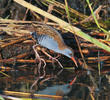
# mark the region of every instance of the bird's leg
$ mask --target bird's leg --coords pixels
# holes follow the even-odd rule
[[[58,61],[59,60],[55,58],[50,55],[46,52],[45,51],[44,49],[40,50],[47,56],[51,59],[53,60],[51,61],[55,61],[59,63],[57,64],[59,64],[61,68],[63,68],[62,64]]]
[[[35,60],[38,60],[39,61],[38,68],[38,72],[40,76],[40,73],[41,63],[41,59],[38,53],[36,48],[38,45],[37,44],[33,46],[33,49],[35,53]]]
[[[39,76],[40,74],[41,64],[41,60],[44,64],[43,69],[45,69],[46,63],[44,59],[40,58],[40,57],[37,51],[36,47],[38,47],[38,44],[37,44],[33,46],[33,49],[35,53],[36,58],[39,62],[38,67]]]
[[[46,73],[45,70],[46,63],[44,59],[40,58],[39,54],[38,53],[36,47],[39,45],[35,45],[34,44],[33,49],[35,53],[36,59],[39,60],[38,69],[39,77],[38,75],[37,79],[32,85],[30,89],[32,90],[33,87],[37,84],[40,79],[44,78]],[[43,75],[40,75],[41,63],[42,61],[44,63],[43,70]]]

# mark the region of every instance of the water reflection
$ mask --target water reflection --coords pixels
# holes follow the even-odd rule
[[[49,68],[47,66],[46,71],[46,76],[38,81],[38,83],[34,86],[33,91],[34,89],[34,93],[41,94],[53,95],[62,96],[64,100],[91,100],[92,96],[91,98],[91,94],[95,99],[98,98],[97,100],[104,100],[106,99],[101,99],[101,97],[106,98],[108,99],[105,100],[110,100],[106,97],[108,97],[109,93],[110,93],[110,89],[109,74],[105,74],[105,73],[100,75],[100,77],[97,72],[98,71],[92,71],[91,73],[91,77],[88,73],[87,75],[87,71],[81,70],[76,71],[73,69],[66,69],[62,70],[55,68],[57,69]],[[0,83],[0,91],[7,91],[5,90],[11,91],[26,92],[30,92],[30,88],[37,78],[37,77],[34,73],[34,68],[29,68],[31,69],[26,68],[21,70],[21,67],[19,71],[19,69],[8,72],[6,73],[11,77],[5,77],[2,75],[1,74]],[[73,80],[76,75],[77,75],[76,81],[71,85],[69,83]],[[49,99],[50,98],[46,99],[49,100]],[[51,97],[50,100],[52,100]],[[95,86],[94,84],[95,82]],[[40,99],[42,99],[41,97]]]

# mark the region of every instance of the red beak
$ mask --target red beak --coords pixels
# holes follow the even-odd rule
[[[71,57],[71,58],[75,64],[76,66],[77,68],[78,66],[78,65],[74,57]]]

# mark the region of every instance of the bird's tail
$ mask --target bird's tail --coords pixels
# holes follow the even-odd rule
[[[38,37],[36,32],[30,32],[30,36],[31,34],[32,36],[36,41]]]

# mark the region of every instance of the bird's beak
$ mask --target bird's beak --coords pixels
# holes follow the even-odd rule
[[[75,64],[76,66],[77,68],[78,66],[78,65],[74,57],[71,57],[71,58]]]

